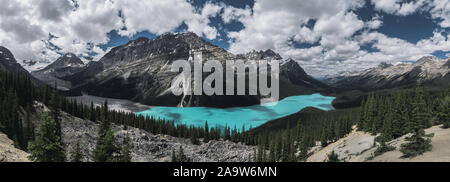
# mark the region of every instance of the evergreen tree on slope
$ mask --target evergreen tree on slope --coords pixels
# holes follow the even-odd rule
[[[415,94],[414,99],[412,105],[412,117],[407,124],[408,129],[412,132],[412,136],[405,139],[410,142],[402,145],[400,151],[405,155],[402,157],[414,157],[422,154],[427,151],[431,150],[431,140],[425,134],[424,129],[429,125],[431,118],[425,99],[423,90],[419,84],[415,90]]]

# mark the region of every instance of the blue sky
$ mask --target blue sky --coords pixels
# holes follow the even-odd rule
[[[394,64],[401,62],[412,62],[423,56],[433,55],[445,60],[450,54],[450,0],[285,0],[281,1],[265,0],[167,0],[163,1],[151,0],[146,1],[132,0],[43,0],[38,3],[28,0],[17,3],[18,0],[6,0],[8,5],[0,8],[0,44],[10,48],[18,59],[33,59],[51,62],[64,52],[73,52],[82,57],[93,57],[95,62],[111,48],[143,36],[151,39],[166,32],[182,32],[191,31],[201,36],[207,41],[224,48],[235,54],[256,50],[272,49],[281,54],[283,58],[294,58],[308,73],[318,76],[346,71],[357,71],[376,66],[383,61]]]

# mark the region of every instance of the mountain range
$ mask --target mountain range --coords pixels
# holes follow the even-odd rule
[[[413,64],[402,64],[394,65],[385,63],[381,63],[378,67],[373,68],[356,73],[343,76],[339,76],[331,79],[326,80],[327,83],[341,91],[356,90],[367,92],[378,90],[398,88],[411,88],[415,86],[420,82],[420,84],[426,86],[430,89],[441,89],[450,87],[450,59],[441,59],[431,56],[425,56],[418,60]]]
[[[75,54],[69,53],[63,55],[51,64],[40,70],[32,71],[31,75],[45,83],[53,85],[56,80],[59,89],[68,91],[72,95],[88,94],[95,96],[129,100],[152,106],[172,106],[193,107],[197,106],[214,107],[224,107],[245,106],[259,104],[261,95],[230,96],[195,96],[185,95],[177,96],[173,95],[170,89],[172,82],[179,74],[170,71],[170,64],[176,60],[188,60],[192,57],[194,52],[201,52],[204,60],[218,60],[223,64],[228,60],[258,60],[262,59],[271,60],[278,60],[280,64],[280,99],[290,96],[317,93],[338,97],[333,104],[336,107],[348,107],[360,104],[361,97],[372,91],[402,88],[411,88],[419,83],[431,89],[441,89],[450,87],[450,60],[437,58],[432,56],[426,56],[418,60],[413,64],[402,64],[394,65],[382,63],[377,67],[359,72],[348,73],[320,81],[307,74],[303,68],[293,59],[284,59],[277,53],[270,49],[235,55],[220,47],[213,45],[190,31],[185,33],[167,33],[153,39],[142,37],[131,41],[126,44],[113,48],[97,61],[91,61],[86,65]],[[16,71],[29,74],[15,59],[11,52],[4,47],[0,47],[0,68],[9,71]],[[204,74],[202,78],[206,78],[208,74]]]
[[[177,96],[173,95],[170,89],[172,82],[178,74],[170,71],[170,64],[176,60],[188,60],[196,52],[202,52],[203,60],[217,60],[225,64],[226,60],[234,60],[238,59],[249,60],[278,60],[283,63],[280,67],[280,99],[290,96],[317,93],[330,93],[332,88],[306,74],[297,62],[291,59],[285,60],[278,54],[271,50],[259,51],[253,51],[246,54],[235,55],[221,48],[210,43],[193,33],[188,32],[179,34],[167,33],[153,39],[142,37],[131,41],[124,45],[113,48],[98,61],[92,61],[85,65],[74,54],[66,54],[43,69],[31,73],[48,84],[52,84],[57,81],[60,89],[71,90],[72,94],[86,93],[90,95],[121,99],[126,99],[149,105],[162,106],[181,106],[188,107],[192,106],[223,107],[244,106],[260,104],[261,95],[229,96],[193,96],[187,95]],[[202,76],[206,78],[208,74]]]

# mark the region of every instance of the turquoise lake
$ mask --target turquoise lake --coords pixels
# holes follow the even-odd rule
[[[150,117],[159,118],[176,122],[174,123],[204,127],[206,120],[208,123],[209,127],[216,127],[223,128],[227,125],[233,129],[235,125],[239,132],[244,124],[246,130],[252,127],[254,128],[272,120],[284,117],[295,113],[307,107],[313,107],[324,110],[332,110],[331,102],[334,100],[334,97],[323,96],[319,94],[314,94],[310,95],[292,96],[277,102],[260,105],[249,106],[245,107],[221,108],[195,107],[187,107],[183,108],[175,107],[155,107],[135,114]]]

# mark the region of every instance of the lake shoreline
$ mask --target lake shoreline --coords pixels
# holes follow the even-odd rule
[[[187,107],[183,108],[177,107],[166,107],[162,106],[158,107],[154,107],[145,111],[135,113],[139,115],[173,121],[174,121],[176,125],[181,124],[191,126],[203,127],[207,120],[209,127],[214,127],[223,128],[227,127],[232,128],[236,127],[239,132],[242,128],[246,130],[257,127],[271,120],[282,118],[298,112],[307,107],[314,107],[323,110],[335,110],[331,103],[335,99],[334,97],[324,96],[318,93],[316,94],[295,96],[288,97],[275,103],[255,105],[243,107],[221,108],[199,107]]]
[[[279,101],[275,102],[249,106],[239,107],[220,108],[208,107],[178,107],[156,106],[151,106],[145,105],[128,100],[107,98],[88,95],[84,94],[83,96],[73,97],[69,97],[69,99],[74,99],[87,105],[93,102],[95,106],[100,106],[106,99],[108,102],[108,107],[112,110],[127,112],[132,112],[138,115],[163,119],[169,121],[174,121],[176,125],[181,124],[189,126],[204,127],[206,120],[210,127],[224,128],[228,127],[232,128],[236,127],[239,132],[243,128],[246,130],[260,126],[269,121],[285,117],[300,111],[305,108],[310,107],[314,107],[323,110],[334,110],[332,103],[335,97],[325,96],[319,93],[315,94],[294,96],[287,97]]]

